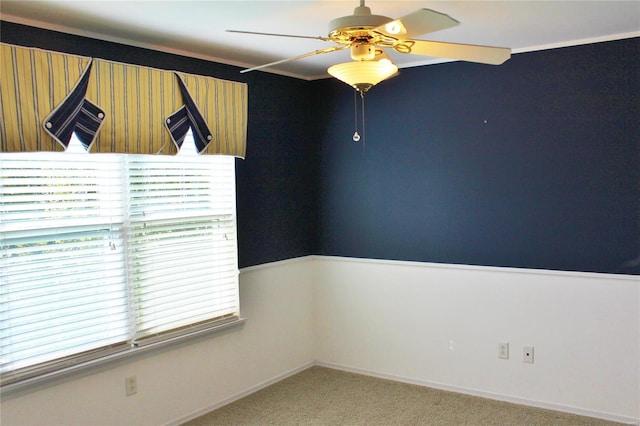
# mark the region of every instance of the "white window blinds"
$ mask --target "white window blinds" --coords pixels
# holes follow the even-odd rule
[[[30,156],[20,155],[2,155],[0,160],[1,172],[0,188],[1,194],[0,227],[1,249],[0,268],[2,279],[0,284],[2,371],[14,370],[111,346],[127,340],[127,326],[126,275],[124,269],[122,222],[123,216],[121,204],[113,201],[122,198],[122,187],[113,177],[121,174],[121,166],[116,162],[87,161],[87,156],[54,154]]]
[[[234,174],[233,165],[226,157],[216,156],[204,162],[197,156],[184,156],[178,167],[170,158],[149,163],[132,156],[127,160],[129,199],[129,221],[127,227],[129,278],[136,290],[132,297],[133,314],[135,318],[135,341],[139,344],[144,342],[143,338],[180,327],[197,325],[203,321],[236,313],[238,296],[236,243]]]
[[[179,154],[174,157],[73,154],[67,153],[0,154],[0,271],[2,278],[0,285],[0,371],[5,384],[118,351],[210,327],[239,314],[235,208],[234,157]]]

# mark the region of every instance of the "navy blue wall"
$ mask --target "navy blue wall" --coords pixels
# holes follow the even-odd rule
[[[314,82],[317,96],[325,96],[323,120],[329,123],[322,137],[321,178],[321,253],[330,255],[483,265],[638,274],[640,269],[630,261],[640,255],[640,43],[638,38],[517,55],[499,67],[465,63],[452,63],[401,70],[400,75],[373,88],[366,96],[366,151],[350,140],[354,127],[353,94],[347,86],[333,80]]]
[[[236,160],[239,263],[241,267],[317,253],[318,171],[317,128],[309,103],[311,89],[305,81],[259,72],[240,74],[240,68],[144,49],[20,25],[2,21],[0,40],[7,43],[53,50],[162,69],[178,70],[190,73],[249,83],[248,146],[245,160]]]
[[[640,274],[640,267],[629,262],[640,254],[640,59],[639,38],[517,55],[499,67],[457,62],[402,70],[400,74],[372,89],[366,99],[366,149],[350,140],[354,129],[353,91],[334,79],[309,82],[258,72],[240,75],[237,67],[2,22],[1,41],[244,82],[249,83],[249,119],[247,160],[237,160],[237,193],[240,267],[311,254],[550,269]]]

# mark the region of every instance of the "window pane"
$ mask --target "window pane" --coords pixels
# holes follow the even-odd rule
[[[125,341],[127,337],[126,275],[123,270],[124,250],[122,224],[122,209],[113,201],[121,198],[121,186],[117,181],[122,168],[117,163],[99,162],[85,155],[31,154],[5,154],[0,157],[0,270],[3,276],[0,291],[0,347],[2,351],[0,371],[14,370]]]
[[[237,268],[235,217],[234,159],[229,157],[184,156],[179,163],[167,161],[171,159],[130,156],[128,160],[129,190],[129,220],[127,224],[129,248],[128,262],[136,327],[136,340],[187,325],[238,313]]]

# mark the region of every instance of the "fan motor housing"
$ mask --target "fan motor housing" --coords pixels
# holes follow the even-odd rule
[[[379,15],[372,15],[369,7],[363,6],[359,6],[354,9],[354,14],[333,19],[329,24],[329,38],[337,42],[344,41],[356,40],[360,38],[367,38],[369,30],[392,21],[392,18]]]
[[[350,51],[352,60],[370,60],[374,59],[375,55],[375,46],[369,43],[354,43],[351,47]]]

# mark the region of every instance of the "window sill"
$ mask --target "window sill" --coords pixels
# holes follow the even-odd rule
[[[80,373],[104,367],[108,364],[127,359],[143,354],[158,350],[165,349],[173,345],[182,344],[203,336],[219,334],[243,326],[247,318],[237,318],[237,319],[204,329],[140,346],[134,346],[122,351],[54,371],[1,386],[0,390],[0,394],[4,397],[19,391],[26,391],[37,386],[47,384],[52,384],[57,380]]]

